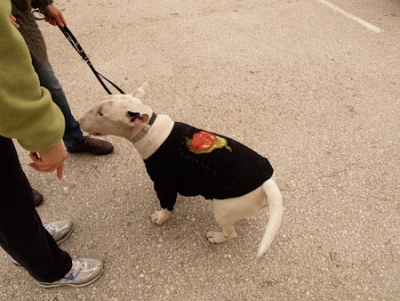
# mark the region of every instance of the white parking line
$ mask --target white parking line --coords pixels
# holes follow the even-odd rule
[[[368,29],[376,33],[380,33],[381,31],[381,29],[358,17],[352,14],[347,12],[331,3],[327,1],[323,0],[316,0],[323,4],[338,12],[347,17],[353,20],[362,25]]]

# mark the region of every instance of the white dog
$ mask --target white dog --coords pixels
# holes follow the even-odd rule
[[[142,104],[141,99],[149,89],[149,85],[145,83],[132,95],[109,95],[99,104],[84,114],[79,120],[80,127],[88,133],[94,135],[113,135],[123,137],[131,141],[143,159],[150,177],[153,181],[155,190],[159,199],[162,210],[156,212],[150,217],[153,224],[162,225],[171,217],[178,193],[184,196],[191,196],[200,195],[212,201],[215,218],[223,232],[208,232],[207,236],[210,243],[220,243],[237,236],[234,226],[235,222],[253,215],[260,209],[269,206],[269,220],[257,256],[262,256],[270,246],[281,224],[283,211],[282,200],[280,190],[272,178],[273,170],[267,159],[258,154],[254,151],[230,138],[198,129],[189,125],[173,121],[169,116],[155,113],[150,107]]]

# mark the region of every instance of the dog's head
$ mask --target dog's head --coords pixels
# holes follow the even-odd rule
[[[140,99],[149,91],[149,85],[145,82],[137,91],[130,95],[124,94],[118,94],[106,96],[100,103],[85,113],[78,121],[82,130],[92,135],[114,135],[130,139],[135,136],[148,121],[153,112],[153,111],[150,107],[143,104]]]

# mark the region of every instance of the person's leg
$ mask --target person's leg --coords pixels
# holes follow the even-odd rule
[[[67,148],[80,144],[84,139],[83,134],[80,128],[78,123],[72,114],[65,94],[61,85],[55,75],[52,67],[48,60],[42,65],[33,58],[32,59],[32,63],[42,86],[48,89],[52,96],[53,101],[58,105],[64,116],[66,124],[66,126],[63,138],[64,143]]]
[[[22,169],[12,140],[0,136],[0,245],[6,252],[29,272],[34,279],[41,281],[52,282],[60,279],[69,272],[72,266],[72,260],[68,253],[60,249],[52,237],[45,229],[34,207],[32,189]]]
[[[52,66],[48,60],[43,64],[41,64],[32,57],[32,63],[40,81],[40,84],[49,90],[55,103],[59,106],[64,116],[66,122],[66,126],[63,138],[64,143],[69,153],[88,152],[97,155],[105,155],[111,153],[114,148],[110,142],[89,137],[83,135],[78,123],[72,114],[65,94],[61,85],[55,75]]]

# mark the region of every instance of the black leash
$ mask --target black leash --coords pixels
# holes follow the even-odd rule
[[[59,28],[64,35],[78,53],[88,65],[100,83],[107,92],[108,94],[112,94],[111,92],[103,81],[103,79],[107,81],[109,83],[122,94],[125,94],[122,89],[121,89],[115,84],[97,71],[92,64],[88,56],[83,49],[75,37],[72,33],[66,26],[62,27],[59,26]]]

